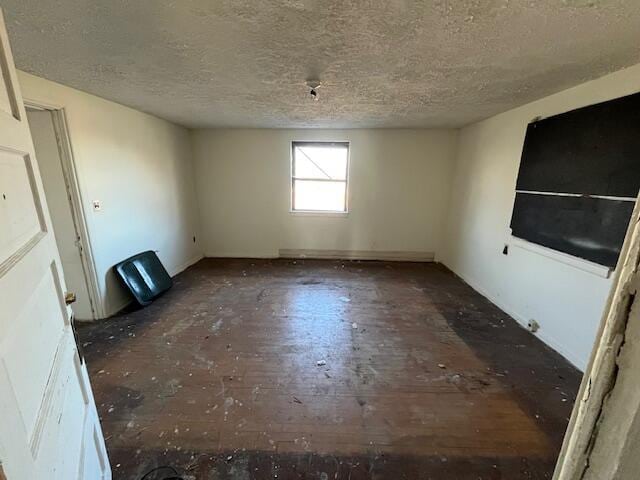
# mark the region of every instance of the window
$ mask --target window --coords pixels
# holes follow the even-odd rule
[[[348,142],[292,142],[292,211],[319,212],[347,212],[347,185],[349,146]]]

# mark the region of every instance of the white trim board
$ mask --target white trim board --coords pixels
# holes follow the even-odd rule
[[[511,236],[510,242],[513,246],[545,257],[583,271],[606,279],[609,278],[613,269],[609,267],[605,266],[561,252],[524,240],[514,236]]]
[[[389,251],[341,250],[324,250],[302,249],[280,249],[279,254],[280,258],[293,258],[298,259],[302,258],[315,259],[356,260],[402,261],[413,262],[433,262],[435,257],[434,252]]]
[[[185,270],[199,261],[204,258],[204,254],[199,254],[185,262],[175,267],[168,271],[169,275],[172,277],[174,277]]]
[[[567,197],[582,198],[586,196],[583,194],[575,193],[549,192],[543,191],[523,190],[515,189],[516,193],[550,196],[556,196]],[[634,202],[636,201],[636,197],[624,197],[605,195],[588,195],[585,197],[589,198],[611,200]]]
[[[221,259],[258,259],[265,260],[281,258],[276,254],[266,253],[244,252],[205,252],[204,258]]]
[[[129,294],[128,292],[126,297],[118,304],[114,307],[107,305],[105,309],[105,316],[101,318],[97,319],[97,321],[108,319],[118,314],[130,305],[135,301],[133,298],[129,298]],[[94,321],[82,321],[82,323],[91,323]]]

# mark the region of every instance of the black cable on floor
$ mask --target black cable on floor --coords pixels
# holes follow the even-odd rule
[[[184,478],[180,476],[178,472],[174,467],[170,466],[160,466],[154,468],[143,475],[140,480],[145,480],[149,479],[151,474],[158,472],[162,470],[167,470],[171,471],[170,476],[157,480],[184,480]]]

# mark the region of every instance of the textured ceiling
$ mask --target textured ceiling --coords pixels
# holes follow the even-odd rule
[[[640,0],[324,0],[2,0],[17,66],[26,71],[191,127],[442,127],[464,125],[640,61]],[[322,81],[318,102],[310,102],[305,80],[316,76]]]

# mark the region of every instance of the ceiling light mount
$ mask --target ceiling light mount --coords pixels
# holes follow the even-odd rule
[[[310,88],[310,92],[309,93],[313,101],[318,101],[318,94],[317,90],[320,88],[321,84],[320,80],[314,79],[310,79],[306,81],[306,85]]]

